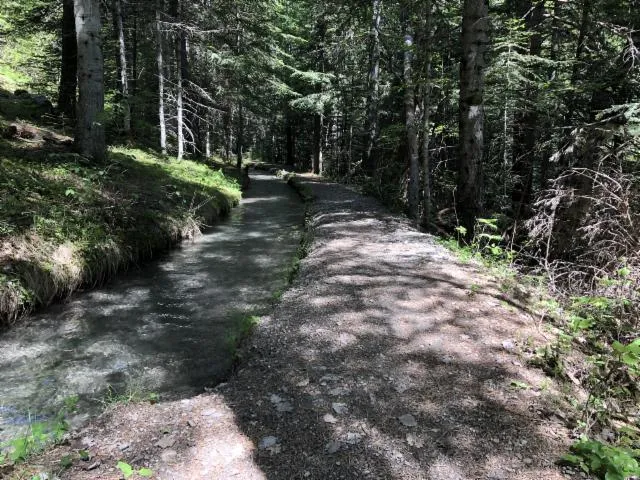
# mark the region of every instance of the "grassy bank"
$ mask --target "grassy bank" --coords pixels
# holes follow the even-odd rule
[[[237,181],[214,168],[190,161],[169,161],[152,152],[135,149],[111,148],[107,163],[97,165],[64,150],[31,145],[27,142],[0,140],[0,326],[6,326],[34,308],[67,296],[80,287],[95,285],[111,278],[119,271],[169,248],[184,239],[192,238],[202,228],[230,210],[240,200],[240,190]]]

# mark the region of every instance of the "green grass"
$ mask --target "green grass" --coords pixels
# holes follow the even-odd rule
[[[234,311],[229,314],[229,318],[231,326],[230,331],[226,337],[227,348],[235,366],[243,360],[240,348],[244,340],[249,337],[260,321],[260,317],[259,312]]]
[[[68,152],[46,150],[36,147],[0,140],[0,266],[0,324],[10,323],[26,311],[67,295],[82,285],[91,285],[105,281],[129,265],[149,258],[182,240],[196,235],[202,227],[210,224],[237,204],[241,196],[238,182],[215,168],[189,161],[176,162],[163,158],[154,152],[128,148],[111,148],[107,163],[97,165]]]
[[[4,90],[8,92],[13,93],[16,89],[25,88],[29,81],[28,77],[17,72],[8,66],[4,65],[0,62],[0,90]]]

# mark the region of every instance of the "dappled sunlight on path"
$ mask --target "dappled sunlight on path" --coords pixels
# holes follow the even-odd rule
[[[494,280],[477,266],[461,264],[429,236],[417,232],[402,218],[390,214],[373,200],[358,195],[339,185],[308,181],[317,198],[310,215],[313,239],[309,256],[302,261],[298,277],[272,313],[265,316],[241,352],[243,361],[234,376],[207,394],[160,404],[124,406],[103,416],[76,436],[76,443],[49,454],[50,461],[89,440],[105,465],[114,464],[120,456],[152,468],[163,479],[291,479],[558,480],[565,477],[555,463],[569,442],[568,432],[557,413],[563,407],[561,391],[538,370],[525,367],[525,354],[544,339],[531,318],[506,297]],[[67,478],[113,478],[75,469]],[[117,448],[121,441],[130,442],[137,453],[123,453]]]
[[[310,255],[303,263],[298,280],[253,339],[251,360],[222,391],[255,444],[267,435],[278,438],[278,451],[258,450],[257,461],[270,479],[304,478],[491,479],[555,479],[563,477],[554,463],[567,442],[567,431],[553,414],[558,393],[540,371],[524,368],[520,358],[504,348],[505,342],[523,346],[544,340],[530,317],[503,301],[504,295],[494,281],[477,267],[461,264],[429,236],[416,232],[407,221],[388,213],[376,203],[334,184],[307,181],[317,198],[313,220],[314,244]],[[293,410],[280,412],[268,400],[275,393],[291,404]]]

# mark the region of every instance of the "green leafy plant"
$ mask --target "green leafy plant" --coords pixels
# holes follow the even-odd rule
[[[633,452],[627,449],[606,444],[599,441],[583,438],[574,444],[571,448],[571,453],[563,456],[562,460],[567,463],[580,467],[586,474],[594,475],[603,480],[625,480],[632,476],[636,476],[640,475],[640,466]]]
[[[479,292],[481,291],[481,287],[479,285],[475,284],[471,284],[469,287],[469,290],[468,295],[470,296],[474,296]]]
[[[123,461],[119,461],[116,466],[122,473],[125,479],[129,479],[131,477],[135,474],[145,478],[149,478],[153,476],[153,471],[147,468],[143,468],[136,470],[129,464]]]
[[[507,262],[511,263],[515,257],[513,250],[502,245],[504,241],[503,235],[499,234],[500,229],[497,218],[479,218],[476,222],[476,226],[473,239],[468,243],[464,240],[467,235],[467,229],[463,226],[457,226],[454,230],[457,235],[457,240],[458,246],[453,246],[453,250],[457,252],[464,259],[464,257],[473,257],[486,263],[493,265],[500,262]],[[452,244],[445,245],[451,248]]]
[[[63,406],[51,421],[34,422],[29,425],[28,432],[24,435],[0,444],[0,448],[8,448],[8,453],[0,453],[0,466],[8,460],[14,463],[21,463],[28,459],[28,457],[40,451],[49,444],[58,442],[62,439],[64,434],[68,429],[67,416],[77,408],[78,396],[73,396],[65,399]]]
[[[524,382],[517,380],[511,380],[510,383],[510,387],[516,390],[528,390],[531,386],[525,382]]]

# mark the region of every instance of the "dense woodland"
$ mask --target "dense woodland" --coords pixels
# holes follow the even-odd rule
[[[31,90],[48,95],[56,106],[51,122],[75,126],[76,150],[98,162],[104,161],[106,144],[136,142],[175,157],[206,161],[215,156],[238,165],[254,160],[284,165],[289,170],[310,171],[358,186],[414,219],[419,228],[452,236],[495,259],[506,260],[545,277],[550,289],[574,308],[572,328],[591,348],[600,374],[582,380],[599,383],[594,395],[616,397],[607,405],[594,406],[595,416],[619,417],[637,406],[639,343],[629,351],[615,350],[634,344],[640,325],[640,3],[636,0],[514,0],[446,2],[441,0],[361,1],[256,0],[252,1],[204,0],[3,0],[1,13],[0,58],[30,81]],[[555,346],[545,353],[550,364],[557,360]]]

